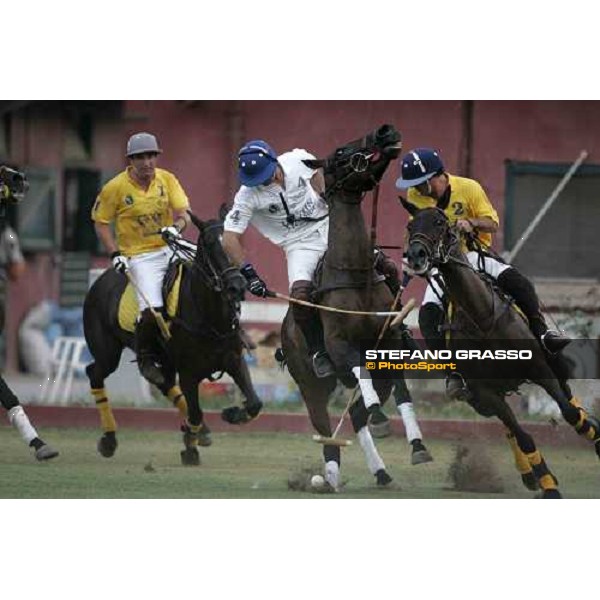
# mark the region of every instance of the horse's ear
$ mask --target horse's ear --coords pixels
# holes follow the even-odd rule
[[[220,205],[218,213],[218,217],[220,221],[224,222],[227,215],[231,209],[231,205],[225,202],[224,202]]]
[[[316,169],[324,167],[326,162],[324,159],[303,159],[302,162],[307,166],[312,169]]]
[[[413,204],[409,202],[404,198],[400,195],[398,195],[398,198],[401,204],[410,215],[414,217],[418,211],[418,208]]]
[[[190,217],[191,220],[195,227],[200,231],[202,231],[203,223],[203,221],[196,216],[192,211],[188,209],[186,212],[187,212]]]

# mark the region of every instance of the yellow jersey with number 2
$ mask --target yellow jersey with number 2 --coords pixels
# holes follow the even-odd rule
[[[448,204],[444,211],[451,223],[455,223],[457,220],[488,217],[492,219],[495,223],[499,224],[498,215],[480,184],[472,179],[455,176],[448,174],[451,192]],[[409,188],[407,200],[419,209],[437,206],[436,199],[420,194],[416,188]],[[479,232],[478,236],[480,241],[487,246],[491,246],[492,240],[491,233]]]
[[[127,169],[105,184],[97,198],[92,211],[92,220],[102,223],[115,222],[117,242],[120,251],[126,256],[131,256],[162,248],[165,244],[158,232],[163,227],[173,225],[173,211],[179,212],[189,208],[189,201],[177,178],[171,173],[163,169],[156,168],[154,179],[146,191],[130,177],[130,166]]]

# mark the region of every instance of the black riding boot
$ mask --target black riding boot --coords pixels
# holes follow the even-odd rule
[[[551,354],[557,353],[570,343],[569,339],[564,337],[557,331],[549,329],[540,310],[539,301],[534,287],[529,280],[516,269],[512,267],[500,274],[497,281],[502,290],[512,297],[528,319],[530,330],[540,341],[543,348]]]
[[[427,346],[430,350],[445,350],[445,342],[442,327],[444,320],[444,311],[440,306],[432,302],[429,302],[421,306],[419,313],[419,326],[422,334]]]
[[[161,387],[165,385],[165,378],[159,366],[160,347],[158,338],[161,334],[155,319],[149,309],[145,309],[142,313],[136,328],[135,337],[135,346],[139,368],[140,372],[145,379],[157,387]]]
[[[300,328],[306,340],[309,354],[312,358],[313,368],[315,375],[319,378],[324,378],[335,374],[335,368],[325,349],[323,329],[319,314],[315,309],[296,304],[293,304],[293,313],[295,322]],[[291,296],[298,299],[309,301],[311,296],[312,286],[309,282],[300,281],[293,284],[291,292]]]
[[[442,329],[441,330],[444,320],[444,311],[440,306],[434,303],[426,303],[421,308],[419,312],[419,326],[428,348],[433,351],[438,350],[444,350],[446,346]],[[448,375],[446,379],[446,395],[448,399],[462,401],[469,400],[470,394],[465,381],[461,374],[457,372],[453,372]]]

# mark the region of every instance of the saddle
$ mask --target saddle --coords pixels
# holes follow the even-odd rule
[[[354,280],[352,272],[347,272],[340,270],[335,282],[326,286],[322,286],[323,268],[327,250],[318,262],[312,277],[312,283],[314,290],[311,301],[316,303],[320,300],[324,293],[339,289],[360,289],[366,286],[366,282],[358,282]],[[377,284],[386,280],[386,276],[373,269],[372,274],[372,283]]]
[[[177,315],[177,310],[179,305],[180,289],[183,270],[186,264],[184,261],[176,260],[170,264],[164,279],[162,288],[163,304],[165,308],[166,316],[172,319]],[[132,285],[128,283],[120,299],[118,309],[118,322],[120,327],[124,330],[133,333],[135,330],[137,319],[140,309],[135,291]]]

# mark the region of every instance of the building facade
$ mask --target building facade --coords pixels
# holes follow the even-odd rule
[[[404,149],[427,145],[439,149],[450,172],[475,178],[482,183],[500,215],[501,228],[494,242],[497,250],[509,250],[582,150],[589,152],[585,162],[517,257],[516,264],[537,280],[547,305],[556,310],[567,308],[595,313],[598,269],[595,247],[595,227],[600,221],[600,102],[524,101],[81,101],[50,102],[0,101],[0,159],[25,169],[31,181],[31,192],[14,218],[28,261],[28,276],[10,287],[7,326],[8,368],[17,367],[16,331],[25,313],[43,299],[60,300],[66,258],[72,253],[90,254],[92,267],[108,264],[98,247],[88,214],[101,185],[125,166],[124,147],[129,135],[140,130],[156,133],[164,152],[159,163],[176,174],[189,195],[193,211],[201,218],[215,217],[221,203],[231,201],[237,187],[235,151],[248,139],[265,138],[280,152],[299,146],[320,156],[384,123],[392,123],[402,132]],[[407,216],[399,203],[394,185],[399,166],[392,164],[382,183],[379,202],[378,242],[383,245],[401,245]],[[255,263],[273,289],[285,291],[287,283],[283,256],[253,230],[245,234],[249,260]],[[424,286],[416,281],[407,292],[419,299]],[[364,199],[364,210],[370,223],[371,198]],[[390,251],[393,258],[400,260],[400,251]]]

